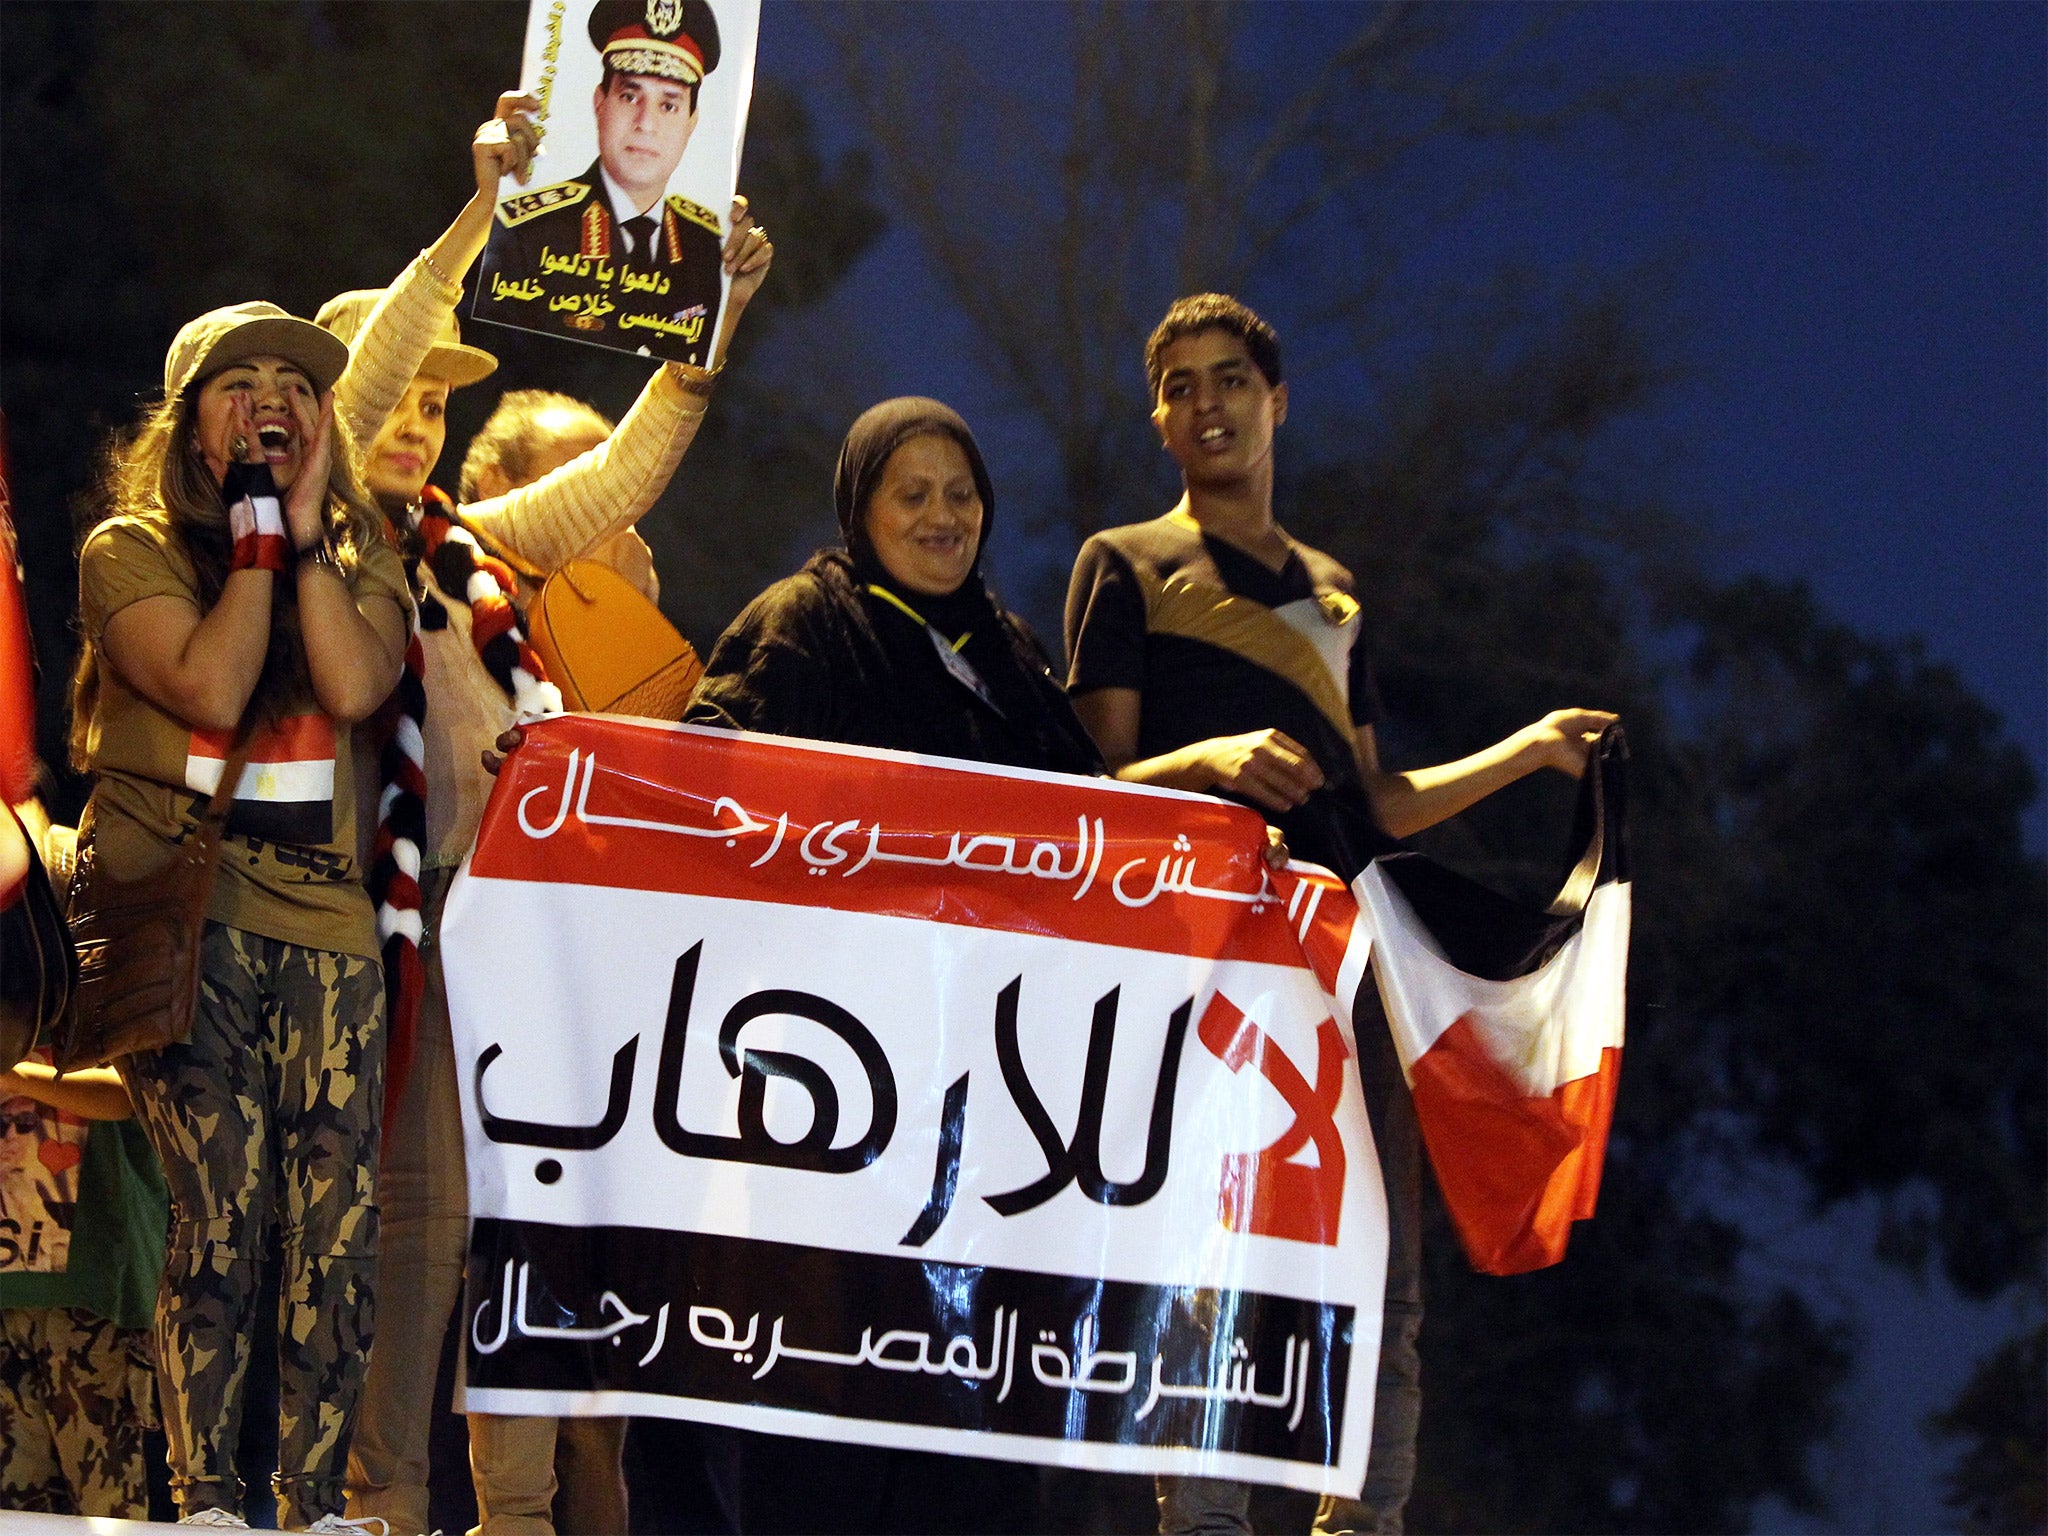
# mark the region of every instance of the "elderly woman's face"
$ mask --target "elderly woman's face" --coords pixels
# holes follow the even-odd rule
[[[198,450],[217,481],[224,476],[238,435],[259,447],[279,489],[288,488],[296,477],[318,419],[318,395],[306,374],[296,365],[279,357],[263,355],[232,364],[212,374],[200,386],[196,402],[195,434]]]
[[[984,509],[968,457],[958,441],[942,433],[922,433],[893,450],[870,499],[866,517],[866,533],[884,568],[907,590],[928,595],[948,595],[960,587],[973,567],[980,540]]]

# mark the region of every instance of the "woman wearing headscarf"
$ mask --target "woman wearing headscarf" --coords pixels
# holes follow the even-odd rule
[[[88,811],[95,860],[114,878],[135,879],[166,861],[196,830],[238,740],[245,737],[249,767],[237,780],[201,941],[201,986],[190,1039],[122,1059],[123,1078],[170,1187],[173,1221],[154,1325],[173,1491],[186,1523],[242,1527],[242,1488],[234,1463],[263,1262],[274,1227],[284,1247],[279,1317],[279,1520],[291,1529],[341,1530],[343,1460],[371,1334],[378,1231],[375,1176],[384,1048],[383,990],[374,920],[357,855],[349,728],[377,708],[397,681],[411,610],[403,569],[361,481],[331,393],[348,353],[331,335],[264,302],[204,314],[177,333],[166,360],[163,398],[110,460],[102,495],[107,517],[89,533],[80,556],[81,655],[74,693],[73,761],[96,776]]]
[[[973,435],[957,412],[934,400],[906,396],[876,405],[857,419],[844,442],[835,478],[835,504],[846,547],[815,554],[798,573],[771,586],[744,609],[715,645],[689,720],[779,734],[1015,766],[1087,774],[1101,771],[1100,758],[1048,670],[1047,659],[1031,631],[996,602],[981,573],[995,506],[992,484]]]
[[[750,603],[715,644],[689,721],[1041,770],[1093,774],[1102,764],[1028,628],[998,604],[981,574],[996,501],[973,433],[957,413],[933,399],[899,398],[875,406],[857,420],[845,439],[835,478],[835,502],[845,548],[822,552]],[[992,1462],[974,1479],[961,1479],[957,1461],[932,1454],[736,1434],[713,1447],[714,1473],[743,1531],[870,1531],[908,1529],[1036,1529],[1038,1475],[1030,1469]]]

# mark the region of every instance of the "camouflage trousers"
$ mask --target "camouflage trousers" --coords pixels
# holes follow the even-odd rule
[[[148,1518],[143,1441],[153,1421],[149,1331],[123,1328],[87,1310],[48,1307],[0,1309],[0,1509],[143,1520]]]
[[[283,1274],[278,1317],[279,1467],[274,1477],[280,1526],[300,1528],[342,1508],[344,1463],[373,1330],[378,1238],[376,1183],[384,1050],[382,974],[377,961],[299,946],[210,922],[203,937],[201,994],[191,1041],[127,1061],[124,1072],[141,1121],[161,1161],[171,1196],[172,1222],[154,1333],[173,1491],[185,1516],[213,1507],[240,1514],[243,1484],[234,1465],[245,1376],[257,1326],[256,1301],[273,1228],[282,1243]]]

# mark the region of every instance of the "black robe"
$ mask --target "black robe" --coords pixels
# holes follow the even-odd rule
[[[936,599],[900,591],[899,595],[950,639],[971,635],[961,653],[986,683],[993,706],[947,672],[925,627],[866,587],[887,577],[861,569],[844,551],[817,554],[796,574],[769,587],[746,607],[715,644],[688,720],[789,736],[1076,774],[1103,772],[1100,756],[1051,673],[1043,651],[1026,626],[996,605],[976,577],[951,597]]]

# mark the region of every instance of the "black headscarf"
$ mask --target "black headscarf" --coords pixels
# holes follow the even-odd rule
[[[964,452],[982,503],[982,524],[972,569],[977,574],[992,529],[995,501],[992,483],[975,439],[965,420],[943,402],[923,397],[900,397],[877,404],[859,416],[847,433],[835,472],[834,493],[838,522],[848,550],[864,565],[877,565],[863,515],[893,452],[914,436],[935,433],[950,437]]]
[[[816,555],[798,575],[767,590],[739,616],[714,648],[690,719],[791,735],[1083,774],[1101,771],[1100,759],[1028,629],[995,601],[980,573],[993,513],[993,487],[973,435],[958,414],[935,400],[905,396],[865,411],[847,434],[835,478],[835,504],[848,552]],[[968,576],[952,594],[913,593],[887,572],[866,536],[863,516],[890,456],[910,438],[936,431],[961,445],[982,500],[981,537]],[[983,680],[993,704],[978,699],[941,665],[926,624],[951,640],[968,637],[960,653]]]

